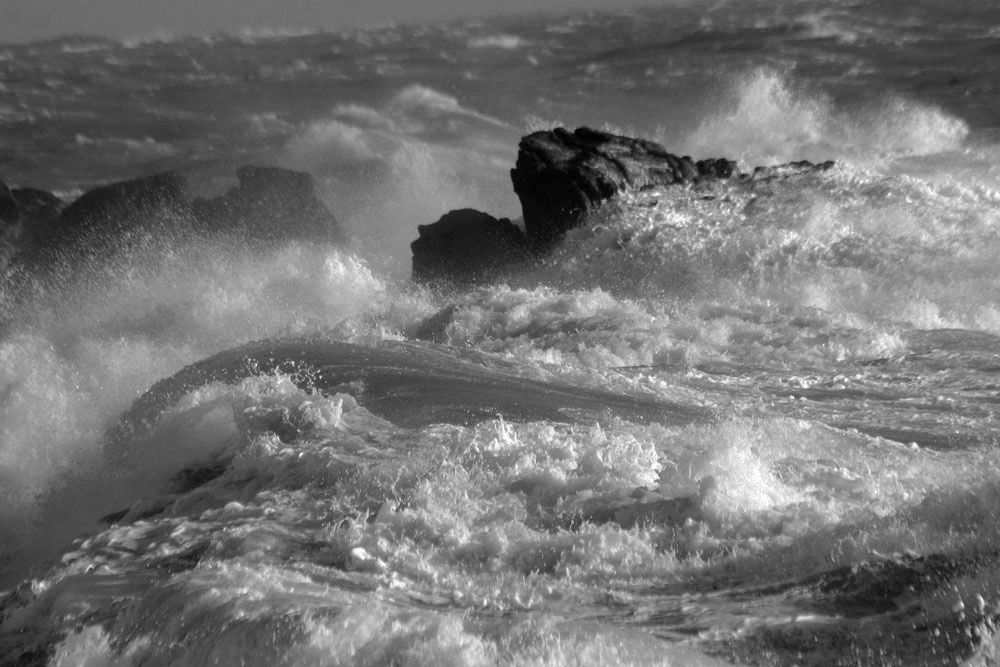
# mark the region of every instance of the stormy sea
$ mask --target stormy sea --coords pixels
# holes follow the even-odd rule
[[[638,11],[509,17],[352,30],[143,36],[118,42],[79,35],[0,49],[0,665],[987,665],[1000,658],[1000,4],[983,0],[676,0]]]

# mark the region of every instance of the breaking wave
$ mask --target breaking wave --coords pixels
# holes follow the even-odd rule
[[[876,164],[899,157],[918,156],[959,150],[969,133],[969,127],[964,121],[938,108],[894,95],[887,95],[875,100],[850,104],[835,102],[828,94],[810,88],[790,75],[776,70],[761,68],[734,80],[723,104],[712,104],[730,110],[708,114],[690,139],[690,152],[696,155],[729,155],[747,166],[782,163],[797,159],[842,159],[859,166]]]

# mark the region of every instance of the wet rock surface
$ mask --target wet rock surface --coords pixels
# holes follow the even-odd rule
[[[434,282],[445,281],[458,284],[471,284],[483,281],[529,259],[526,239],[521,230],[508,219],[499,219],[474,209],[452,210],[433,224],[418,226],[419,237],[410,245],[413,252],[413,279],[420,282]]]
[[[702,178],[730,178],[736,171],[736,163],[725,159],[710,159],[696,162],[687,156],[680,157],[670,153],[660,144],[647,140],[617,135],[581,127],[572,132],[564,128],[532,133],[521,140],[516,165],[510,172],[514,190],[521,202],[528,239],[534,247],[548,248],[606,200],[625,190],[665,185],[690,183]]]
[[[835,164],[831,161],[816,164],[806,161],[756,168],[752,173],[741,173],[734,161],[722,157],[694,161],[691,157],[674,155],[656,142],[581,127],[573,131],[561,128],[533,133],[522,138],[515,167],[510,172],[514,191],[521,202],[525,233],[511,223],[471,209],[450,212],[433,224],[419,226],[419,238],[413,242],[413,279],[419,282],[477,283],[492,279],[526,261],[545,254],[570,230],[581,225],[588,216],[607,201],[626,191],[673,185],[685,186],[707,181],[729,180],[751,186],[828,170]]]

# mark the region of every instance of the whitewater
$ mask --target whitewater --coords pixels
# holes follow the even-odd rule
[[[162,230],[27,282],[7,279],[16,237],[0,231],[0,664],[5,665],[897,665],[994,664],[1000,636],[1000,8],[993,3],[678,0],[638,11],[527,16],[359,30],[138,37],[123,42],[80,36],[0,48],[0,180],[50,191],[69,202],[97,185],[175,169],[204,197],[226,190],[239,164],[272,164],[306,172],[350,239],[346,244]],[[606,203],[544,256],[488,284],[429,286],[409,279],[416,228],[467,206],[517,220],[522,214],[510,177],[522,135],[580,125],[655,140],[677,155],[731,158],[744,170],[801,159],[836,162],[832,169],[786,179],[712,181],[627,192]]]

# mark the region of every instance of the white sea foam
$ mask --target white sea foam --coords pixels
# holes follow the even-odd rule
[[[958,150],[969,133],[968,124],[936,107],[889,94],[876,102],[853,107],[837,106],[825,92],[806,86],[789,75],[772,69],[757,69],[734,80],[724,102],[713,102],[713,108],[729,109],[720,113],[710,113],[690,139],[689,151],[695,156],[723,155],[739,159],[746,167],[805,159],[820,161],[832,158],[846,160],[863,165],[903,156],[924,155]]]
[[[493,48],[505,50],[512,50],[520,48],[526,43],[522,38],[516,35],[502,34],[496,34],[472,38],[468,42],[469,47],[475,49],[484,49]]]
[[[178,149],[168,142],[161,142],[147,136],[140,140],[132,139],[123,139],[122,142],[129,151],[144,157],[166,157],[178,154]]]
[[[804,26],[810,37],[818,39],[832,38],[843,44],[852,44],[862,37],[857,30],[847,25],[845,21],[836,16],[832,16],[827,13],[819,12],[804,15],[798,19]]]
[[[406,272],[409,261],[409,243],[414,240],[417,226],[434,222],[448,210],[469,207],[510,215],[518,208],[508,183],[509,149],[502,137],[515,136],[514,130],[498,120],[463,106],[456,98],[415,83],[400,90],[380,109],[354,103],[339,104],[332,110],[331,117],[305,125],[286,144],[282,163],[317,175],[333,209],[376,264],[389,271]],[[345,180],[342,168],[366,164],[372,176],[356,183]]]
[[[262,137],[267,137],[277,134],[288,134],[295,130],[295,126],[281,119],[276,113],[270,112],[269,113],[251,114],[246,118],[253,134]]]
[[[285,147],[291,156],[289,162],[297,166],[308,168],[312,172],[323,172],[332,168],[374,160],[379,155],[371,144],[378,138],[371,138],[363,129],[333,119],[311,123],[296,134]]]
[[[915,80],[909,94],[876,91],[862,102],[851,95],[857,74],[877,80],[888,56],[856,50],[953,33],[916,22],[857,25],[820,7],[772,12],[725,3],[695,16],[673,11],[660,30],[653,12],[631,22],[600,15],[573,18],[550,27],[547,52],[535,68],[509,53],[540,28],[533,23],[390,29],[333,37],[327,54],[310,51],[319,40],[184,42],[208,74],[183,81],[240,85],[226,71],[230,48],[252,59],[255,48],[288,47],[287,65],[268,70],[293,87],[322,56],[340,61],[337,77],[400,75],[418,53],[422,80],[351,79],[351,93],[330,97],[326,111],[281,104],[265,79],[259,101],[235,95],[237,147],[219,143],[222,160],[243,154],[247,122],[259,138],[284,142],[279,161],[313,172],[323,197],[357,240],[351,251],[291,245],[252,249],[233,239],[158,239],[132,256],[78,272],[57,292],[22,295],[0,344],[0,561],[3,570],[0,663],[24,661],[49,648],[52,664],[382,664],[713,664],[702,648],[731,662],[914,661],[935,653],[956,659],[988,652],[996,608],[999,484],[994,413],[1000,243],[993,129],[920,99],[921,91],[968,111],[957,89],[988,90],[972,66],[962,87]],[[607,90],[560,74],[589,61],[629,108],[653,94],[635,70],[710,80],[720,60],[665,47],[675,21],[710,42],[767,31],[768,39],[747,43],[752,62],[784,62],[790,52],[815,58],[798,70],[754,69],[732,78],[724,95],[670,103],[703,123],[670,150],[738,157],[746,168],[765,161],[837,158],[841,165],[823,175],[655,190],[627,195],[572,232],[547,260],[521,268],[503,284],[441,292],[398,284],[387,276],[405,273],[416,228],[461,205],[517,217],[508,177],[520,132],[500,121],[526,113],[531,130],[552,127],[539,117],[590,117],[610,127],[636,122],[631,108],[605,114]],[[195,387],[118,448],[103,451],[101,436],[138,394],[190,361],[254,338],[313,334],[362,343],[400,336],[421,331],[449,346],[427,348],[440,358],[473,360],[498,372],[605,397],[610,409],[522,423],[502,414],[477,424],[399,428],[367,411],[364,384],[345,385],[321,397],[279,372]],[[136,132],[132,148],[89,123],[100,117],[79,97],[69,109],[36,102],[30,113],[71,122],[63,146],[82,136],[77,154],[157,154]],[[635,423],[613,415],[616,401],[689,409],[694,422]],[[523,101],[491,100],[499,62],[527,93]],[[451,88],[457,63],[479,37],[474,73]],[[17,71],[38,56],[18,52],[7,89],[22,96]],[[844,75],[806,80],[815,63]],[[157,118],[184,119],[183,110],[157,108]],[[603,40],[603,24],[625,31]]]
[[[122,46],[126,49],[135,49],[152,44],[168,44],[184,38],[179,37],[170,31],[161,29],[150,33],[131,36],[121,40]]]
[[[991,190],[944,177],[939,184],[909,177],[888,177],[844,167],[819,179],[773,183],[764,187],[736,187],[707,198],[675,188],[638,194],[594,217],[589,224],[571,233],[534,278],[566,288],[596,287],[633,298],[654,293],[694,301],[707,297],[746,304],[762,299],[829,311],[853,326],[896,320],[931,328],[953,327],[978,328],[994,319],[995,303],[992,290],[1000,248]]]
[[[342,336],[382,336],[373,320],[350,323],[352,317],[380,312],[380,302],[393,310],[397,307],[382,300],[387,288],[361,260],[345,251],[314,249],[291,245],[262,252],[243,250],[230,242],[218,244],[208,242],[172,248],[173,261],[154,260],[139,253],[98,277],[57,292],[39,295],[37,303],[21,312],[17,335],[8,335],[0,345],[0,399],[0,530],[31,533],[31,520],[48,494],[73,492],[74,483],[82,489],[109,472],[101,450],[103,429],[138,395],[158,379],[211,352],[243,342],[273,336],[339,330]],[[395,326],[404,327],[410,315]],[[82,472],[86,480],[72,480]]]
[[[179,420],[195,430],[203,428],[205,407],[227,402],[240,424],[236,459],[222,477],[173,502],[163,516],[109,527],[68,554],[54,577],[39,584],[38,599],[17,617],[33,633],[38,624],[67,622],[74,628],[56,648],[57,664],[121,660],[124,664],[153,660],[202,661],[220,656],[249,664],[292,658],[305,664],[331,654],[354,663],[399,660],[493,664],[498,661],[616,664],[620,659],[655,665],[666,654],[693,664],[712,664],[694,648],[666,648],[638,632],[575,616],[611,580],[650,582],[655,589],[694,587],[718,568],[743,579],[795,577],[812,571],[817,556],[832,564],[849,563],[870,552],[976,543],[998,492],[985,482],[998,462],[995,453],[927,455],[902,446],[802,421],[738,419],[678,429],[621,425],[605,428],[490,422],[471,428],[432,425],[416,435],[370,419],[346,396],[317,400],[280,377],[251,379],[234,388],[215,386],[191,395],[170,411],[161,428]],[[65,606],[65,621],[45,616],[49,604],[76,595],[104,612],[102,627],[72,624],[82,610]],[[727,602],[694,595],[668,604],[729,627]],[[151,563],[202,551],[212,555],[149,586]],[[636,488],[656,489],[681,505],[646,504]],[[103,591],[78,574],[105,565]],[[464,608],[504,614],[487,628]],[[276,419],[299,433],[280,441],[273,431]],[[571,531],[548,528],[581,516],[585,523]],[[247,654],[248,640],[262,632],[270,641]],[[625,598],[619,604],[641,618],[644,611]],[[972,601],[977,587],[970,584],[957,596]],[[622,530],[633,514],[647,523]],[[136,503],[135,511],[148,510],[161,502]],[[231,436],[216,430],[216,444]]]
[[[312,36],[323,33],[322,30],[315,28],[290,28],[273,27],[269,28],[244,28],[234,33],[239,40],[248,44],[254,44],[261,41],[279,40],[293,38]]]
[[[443,113],[469,117],[493,125],[504,127],[509,127],[504,121],[465,107],[460,103],[456,97],[448,95],[429,87],[417,84],[413,84],[403,89],[394,96],[390,103],[390,108],[402,109],[411,112],[418,111],[435,114]]]

